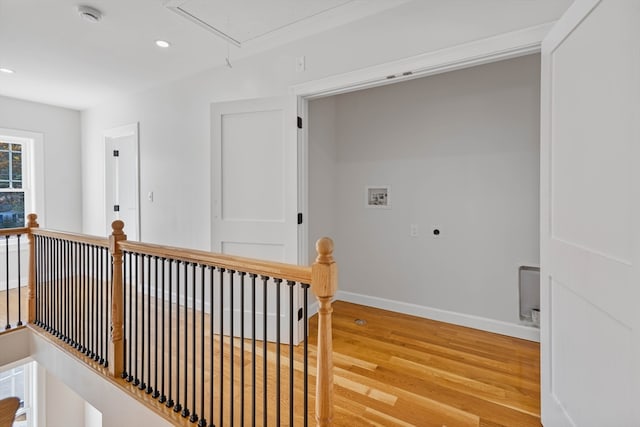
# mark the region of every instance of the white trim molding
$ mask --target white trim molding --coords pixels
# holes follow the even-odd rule
[[[549,22],[528,28],[422,54],[383,64],[337,75],[293,86],[292,91],[294,95],[310,99],[334,95],[442,73],[540,52],[541,43],[543,39],[553,26],[555,22]]]
[[[481,330],[536,342],[540,342],[540,332],[538,328],[511,323],[483,317],[461,313],[425,306],[344,291],[338,291],[334,300],[348,302],[415,316]],[[313,311],[310,306],[310,315]]]

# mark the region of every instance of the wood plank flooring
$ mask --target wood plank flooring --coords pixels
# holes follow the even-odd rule
[[[453,325],[337,301],[334,306],[333,330],[335,377],[335,424],[342,426],[482,426],[489,427],[506,426],[513,427],[540,426],[539,373],[539,344]],[[366,325],[356,325],[355,319],[366,319]]]
[[[446,426],[519,427],[540,426],[539,375],[539,344],[531,342],[344,302],[335,302],[333,322],[335,402],[334,426]],[[309,395],[310,425],[313,425],[317,316],[310,320],[309,364],[310,368]],[[296,425],[301,425],[302,382],[298,381],[301,375],[301,348],[297,347],[295,356],[296,386]],[[192,425],[140,391],[133,391],[138,397],[154,408],[167,412],[166,417],[177,425]],[[270,373],[274,371],[275,345],[270,344],[267,349]],[[288,387],[283,387],[281,398],[284,419],[287,410]],[[276,425],[272,412],[267,425]],[[283,373],[288,369],[288,361],[284,358]],[[129,384],[122,381],[121,387],[131,390]],[[358,325],[355,319],[364,319],[366,324]],[[7,296],[0,291],[0,303]],[[2,310],[0,306],[0,322],[4,322]],[[257,425],[262,425],[259,409]],[[283,356],[288,354],[288,347],[282,349]],[[239,348],[239,340],[235,340],[234,347]],[[245,374],[251,368],[245,364]],[[240,358],[238,350],[234,359]]]

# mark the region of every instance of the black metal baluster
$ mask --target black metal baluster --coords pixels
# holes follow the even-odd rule
[[[49,285],[49,294],[48,309],[49,313],[48,332],[53,335],[54,334],[55,304],[55,266],[54,264],[55,260],[54,243],[53,238],[50,238],[49,245],[49,264],[48,268],[50,276]]]
[[[240,426],[244,426],[245,398],[244,400],[245,392],[245,355],[244,350],[245,328],[245,317],[244,313],[245,299],[245,294],[244,289],[246,272],[240,272],[240,298],[241,302],[240,309],[240,353],[241,361],[240,365],[241,369],[240,374],[240,385],[241,389],[240,398]]]
[[[6,280],[5,284],[6,304],[6,321],[5,330],[11,329],[10,318],[10,309],[9,286],[9,247],[8,243],[9,241],[9,237],[7,234],[5,237],[5,251],[6,259],[5,263],[6,267]]]
[[[79,254],[80,263],[79,264],[79,294],[79,323],[80,327],[79,344],[78,350],[82,353],[84,352],[85,336],[84,315],[86,305],[85,302],[85,291],[84,287],[85,281],[85,264],[84,243],[80,243],[79,246],[80,249]]]
[[[111,255],[108,249],[102,249],[106,260],[106,269],[107,273],[106,284],[106,289],[105,306],[107,309],[105,317],[105,322],[104,347],[105,351],[104,360],[104,366],[108,368],[108,354],[109,356],[108,344],[111,327],[111,311],[110,298],[112,298],[113,290],[113,265],[111,261]],[[123,311],[123,321],[126,319]],[[123,332],[126,325],[124,323],[123,328]],[[123,355],[125,350],[123,345]],[[123,292],[124,294],[124,287]]]
[[[34,246],[34,251],[35,259],[31,261],[33,261],[35,265],[34,272],[34,278],[35,284],[34,291],[35,305],[34,324],[39,326],[40,312],[40,300],[39,302],[40,294],[39,282],[40,274],[39,270],[40,266],[40,252],[38,236],[34,236],[32,243]]]
[[[47,313],[46,330],[48,333],[53,334],[53,330],[52,325],[53,325],[54,287],[54,283],[53,276],[54,272],[53,259],[53,245],[52,238],[47,238],[47,264],[46,268],[47,274],[47,299],[45,307]]]
[[[229,298],[230,328],[229,340],[230,354],[230,391],[229,395],[230,411],[230,419],[232,427],[234,424],[234,403],[235,405],[234,384],[235,380],[234,375],[234,318],[233,314],[234,310],[234,280],[235,270],[228,270],[229,274]]]
[[[197,363],[196,342],[196,302],[196,263],[191,263],[192,279],[192,359],[192,413],[189,419],[190,422],[194,423],[199,420],[196,411],[196,367]]]
[[[100,332],[97,335],[98,341],[99,355],[95,356],[100,365],[104,365],[104,355],[106,352],[106,348],[104,345],[103,335],[105,319],[105,307],[104,303],[106,297],[104,291],[105,272],[104,267],[103,249],[100,247],[96,249],[99,257],[99,276],[98,285],[100,313],[98,319],[98,324]]]
[[[200,346],[201,350],[200,355],[200,373],[201,371],[200,380],[200,412],[201,416],[197,426],[201,427],[207,427],[207,422],[205,416],[205,404],[204,402],[205,398],[204,393],[205,371],[205,317],[205,265],[200,265],[201,302]],[[210,339],[214,339],[212,335]]]
[[[289,425],[293,427],[294,411],[294,345],[293,341],[294,335],[294,318],[296,314],[294,311],[294,290],[295,282],[291,281],[286,281],[289,288],[289,366]]]
[[[281,341],[281,329],[280,331],[281,323],[281,287],[282,279],[276,278],[274,280],[276,287],[276,401],[276,425],[280,426],[281,406],[281,365],[280,367],[281,359],[281,351],[280,347]]]
[[[219,315],[220,329],[220,357],[219,364],[220,386],[219,392],[220,410],[220,427],[223,427],[224,421],[224,276],[225,268],[219,268],[219,276],[220,286],[219,303],[220,311]]]
[[[63,341],[68,344],[69,330],[70,309],[69,302],[69,295],[68,264],[66,261],[68,258],[68,248],[69,242],[64,240],[62,242],[61,266],[62,265],[61,269],[63,277],[63,317],[64,321],[63,336]]]
[[[213,427],[215,422],[214,411],[214,379],[215,381],[214,372],[214,361],[215,357],[214,346],[214,279],[215,267],[209,267],[210,278],[209,282],[210,292],[210,343],[209,349],[210,353],[210,371],[209,375],[210,379],[209,396],[209,403],[210,425]]]
[[[141,311],[140,309],[141,317],[140,325],[141,337],[141,351],[140,358],[141,362],[140,382],[139,386],[138,386],[140,390],[145,390],[147,386],[145,382],[145,281],[146,277],[145,272],[145,264],[146,254],[140,254],[140,289],[141,295]],[[147,332],[149,332],[147,328]]]
[[[96,316],[95,293],[96,264],[95,255],[94,245],[90,245],[90,281],[89,285],[90,299],[89,303],[90,305],[90,319],[89,317],[90,325],[90,337],[89,348],[90,346],[89,357],[94,359],[95,353],[95,323]]]
[[[303,305],[304,309],[303,314],[304,328],[303,335],[304,333],[303,356],[303,413],[304,427],[308,427],[308,294],[309,284],[302,284],[303,292]]]
[[[184,264],[184,310],[185,314],[184,319],[184,389],[184,406],[183,410],[181,414],[185,418],[189,416],[190,412],[188,408],[188,374],[187,370],[188,366],[188,271],[189,263],[185,261]]]
[[[165,337],[166,333],[165,326],[165,308],[166,304],[165,289],[165,268],[166,258],[161,258],[161,285],[162,289],[161,294],[161,305],[162,303],[161,312],[161,380],[161,390],[159,400],[160,403],[164,403],[167,401],[165,385]]]
[[[263,286],[263,425],[266,426],[268,417],[268,404],[267,385],[268,381],[267,370],[268,355],[267,326],[267,311],[268,293],[267,282],[270,278],[266,276],[262,276]]]
[[[138,253],[133,253],[133,262],[132,266],[135,267],[134,277],[135,277],[133,284],[134,288],[135,304],[133,305],[132,310],[134,313],[135,326],[134,327],[134,357],[133,361],[134,371],[134,376],[133,385],[138,387],[140,383],[138,367],[139,367],[138,357],[139,325],[139,293],[138,289],[139,279],[139,272]]]
[[[153,393],[152,381],[151,374],[151,331],[151,256],[147,256],[147,277],[147,329],[147,348],[148,352],[147,367],[147,377],[148,385],[146,389],[146,393],[149,394]]]
[[[40,255],[40,245],[38,236],[34,236],[32,243],[34,247],[35,260],[32,260],[35,265],[34,274],[35,272],[34,278],[35,284],[34,291],[35,305],[34,324],[39,326],[41,317],[40,314],[40,298],[41,294],[40,289],[40,264],[41,260]]]
[[[154,310],[155,312],[155,319],[154,323],[155,335],[154,342],[155,346],[154,367],[155,367],[154,372],[155,372],[154,383],[155,389],[153,393],[152,397],[157,399],[160,396],[158,378],[158,313],[158,258],[156,255],[154,258],[154,270],[155,302]]]
[[[182,406],[180,402],[180,266],[182,262],[179,260],[177,260],[176,275],[176,403],[174,407],[174,412],[178,413],[182,410]]]
[[[22,326],[23,324],[21,317],[21,308],[22,304],[21,297],[21,267],[20,250],[21,252],[20,245],[21,236],[19,233],[17,236],[17,254],[18,276],[18,319],[17,326]]]
[[[55,335],[59,340],[62,336],[61,332],[62,328],[62,321],[61,321],[63,312],[62,309],[62,303],[61,262],[60,263],[61,258],[60,249],[61,243],[60,239],[55,239],[55,274],[56,292],[55,305],[56,303],[55,312],[56,313],[55,320]]]
[[[71,274],[72,274],[71,287],[72,315],[72,338],[71,343],[72,347],[77,349],[77,321],[78,317],[77,312],[78,307],[77,296],[77,266],[76,251],[77,243],[73,242],[71,245],[70,250]]]
[[[126,378],[127,382],[133,382],[133,373],[134,359],[132,358],[133,336],[132,330],[133,324],[132,314],[134,311],[134,303],[132,291],[133,285],[133,278],[132,274],[133,270],[132,255],[130,252],[125,254],[128,259],[128,280],[129,278],[128,287],[129,292],[128,305],[128,345],[127,343],[128,351],[128,364],[129,370]]]
[[[93,321],[94,328],[93,357],[94,361],[99,361],[99,350],[100,316],[101,315],[100,308],[100,304],[98,300],[100,297],[99,292],[101,273],[99,259],[99,248],[95,244],[93,248],[94,260],[94,287],[93,291],[94,299],[94,323]]]
[[[53,267],[53,302],[54,306],[52,308],[53,317],[52,326],[52,334],[57,337],[59,336],[59,326],[58,322],[59,318],[59,309],[60,305],[59,296],[59,285],[58,262],[58,240],[53,238],[53,257],[52,261]]]
[[[252,313],[251,317],[252,323],[252,426],[255,426],[256,422],[256,394],[257,390],[256,371],[256,301],[256,282],[257,274],[250,274],[252,285]]]
[[[172,340],[173,333],[172,326],[172,311],[173,299],[172,288],[173,278],[172,269],[173,261],[171,258],[168,263],[168,295],[169,299],[168,304],[168,374],[168,396],[166,404],[167,407],[170,408],[174,406],[174,402],[172,398],[172,353],[173,355]]]
[[[123,290],[123,317],[124,323],[123,327],[125,343],[123,347],[123,371],[121,375],[121,378],[126,380],[130,371],[130,358],[128,359],[128,347],[129,347],[131,338],[127,328],[131,326],[127,320],[130,301],[127,297],[127,273],[129,266],[127,259],[127,252],[123,252],[122,255],[123,264],[122,268],[123,284],[122,282]]]

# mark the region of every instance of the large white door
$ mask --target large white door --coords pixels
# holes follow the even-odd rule
[[[111,223],[116,219],[122,220],[125,224],[125,230],[128,240],[139,241],[139,184],[138,161],[138,124],[132,124],[105,131],[104,139],[105,143],[105,184],[106,234],[111,234]]]
[[[546,427],[567,426],[640,426],[640,50],[640,0],[577,0],[552,30],[542,46],[541,247],[541,351],[542,421]]]
[[[297,147],[295,111],[288,108],[285,98],[266,98],[211,104],[212,130],[212,251],[221,253],[296,264],[298,260],[297,187]],[[271,294],[268,298],[270,320],[275,316],[275,299]],[[288,304],[283,301],[282,317],[288,314]],[[299,295],[295,295],[295,309],[297,313]],[[269,334],[273,337],[271,328]]]

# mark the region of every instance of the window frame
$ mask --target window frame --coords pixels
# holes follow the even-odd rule
[[[3,128],[0,128],[0,141],[8,143],[18,144],[22,145],[22,189],[0,189],[3,191],[23,191],[25,195],[24,205],[25,215],[25,226],[27,219],[27,215],[35,212],[38,216],[38,221],[41,227],[44,227],[45,213],[44,182],[44,155],[43,143],[44,139],[43,134],[34,132]]]

